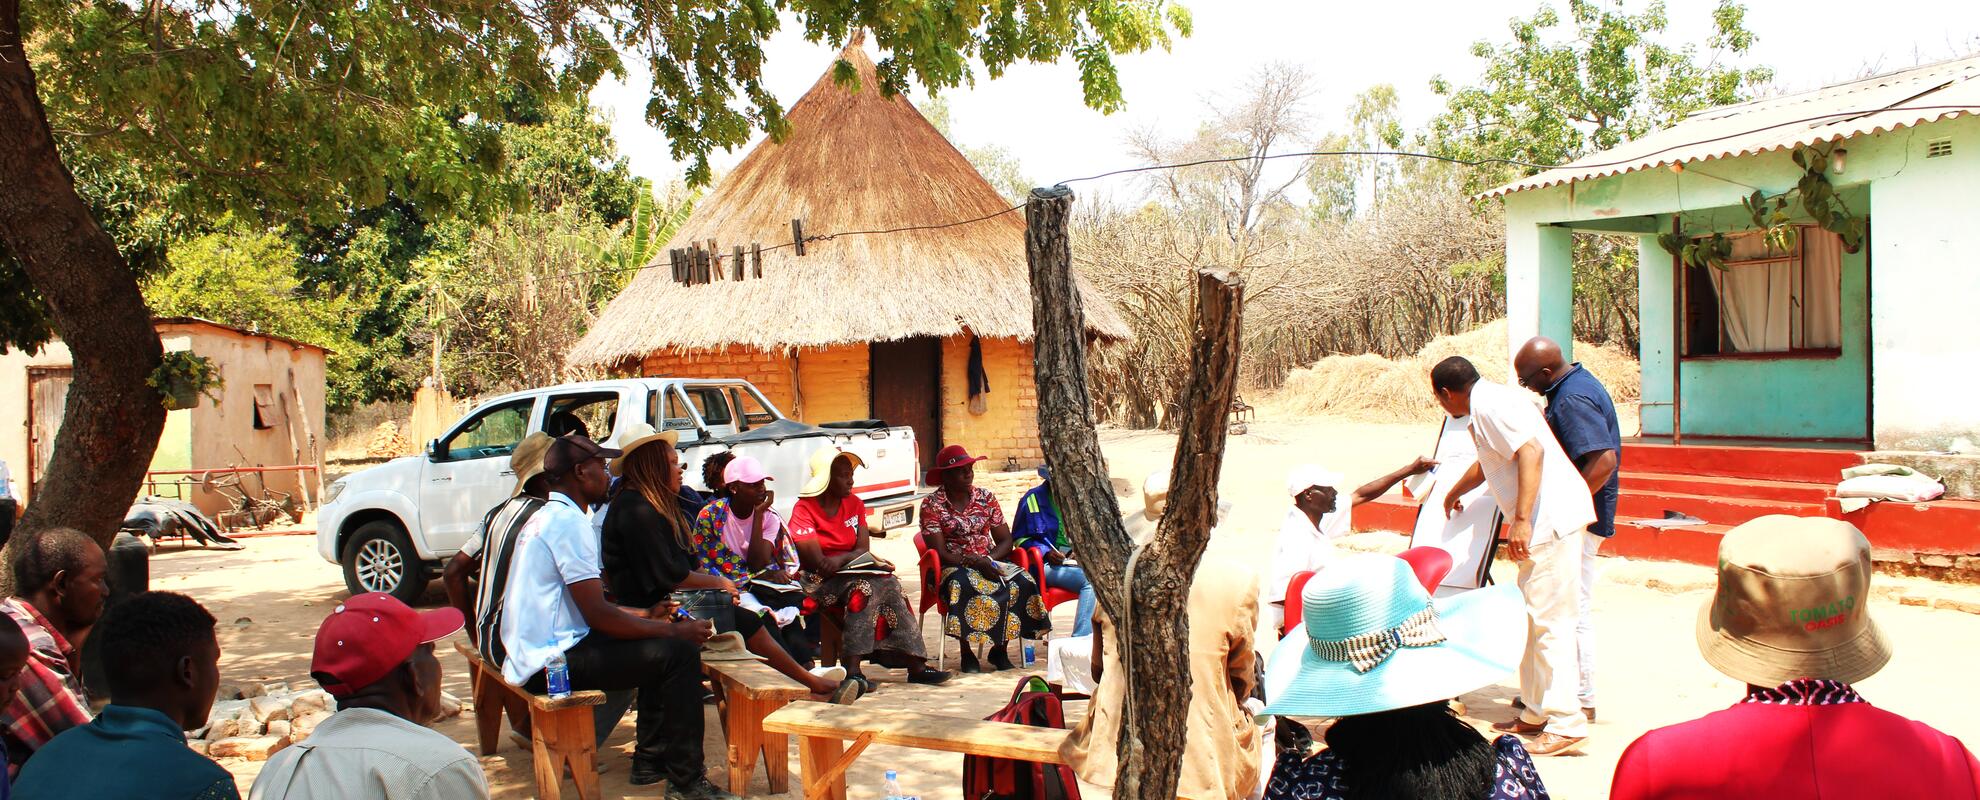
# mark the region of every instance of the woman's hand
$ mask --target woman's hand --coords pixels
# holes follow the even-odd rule
[[[785,571],[781,569],[774,569],[763,572],[759,577],[764,581],[770,583],[794,583],[793,578]]]
[[[728,594],[732,603],[739,602],[740,590],[736,584],[725,577],[717,576],[718,588]]]
[[[1054,566],[1058,566],[1063,564],[1066,558],[1063,553],[1055,549],[1049,549],[1044,551],[1043,557],[1047,564]]]

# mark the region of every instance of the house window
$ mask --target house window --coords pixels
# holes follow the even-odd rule
[[[258,430],[266,430],[274,428],[279,419],[280,408],[276,403],[271,384],[254,384],[253,389],[253,429]]]
[[[1685,356],[1692,357],[1780,354],[1833,354],[1841,350],[1840,302],[1841,242],[1835,234],[1810,226],[1800,226],[1797,246],[1787,251],[1771,249],[1760,232],[1732,236],[1732,255],[1723,268],[1685,266],[1684,298]]]

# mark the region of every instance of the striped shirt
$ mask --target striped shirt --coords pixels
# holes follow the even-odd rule
[[[16,596],[0,600],[0,608],[18,624],[30,646],[29,657],[20,677],[19,691],[0,711],[0,733],[4,738],[10,775],[39,748],[64,731],[90,722],[78,651],[32,606]]]
[[[482,649],[483,657],[498,668],[505,658],[499,635],[502,602],[509,572],[515,553],[511,544],[527,520],[546,504],[544,500],[520,494],[494,508],[486,515],[482,526],[470,540],[463,545],[462,552],[479,561],[474,627],[476,641]]]
[[[1796,706],[1816,706],[1866,702],[1849,684],[1833,680],[1804,678],[1787,682],[1772,688],[1753,686],[1741,702],[1775,705]]]

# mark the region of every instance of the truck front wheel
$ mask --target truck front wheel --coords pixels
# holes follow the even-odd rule
[[[411,605],[425,592],[427,581],[424,568],[405,533],[396,523],[377,519],[356,529],[346,544],[341,559],[347,589],[353,595],[371,592],[387,593]]]

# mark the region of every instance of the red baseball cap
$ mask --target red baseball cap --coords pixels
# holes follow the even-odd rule
[[[381,679],[410,658],[420,645],[442,639],[463,628],[465,619],[456,608],[446,607],[419,613],[391,595],[380,593],[359,594],[336,606],[318,629],[310,672],[324,690],[336,697],[345,697]]]

